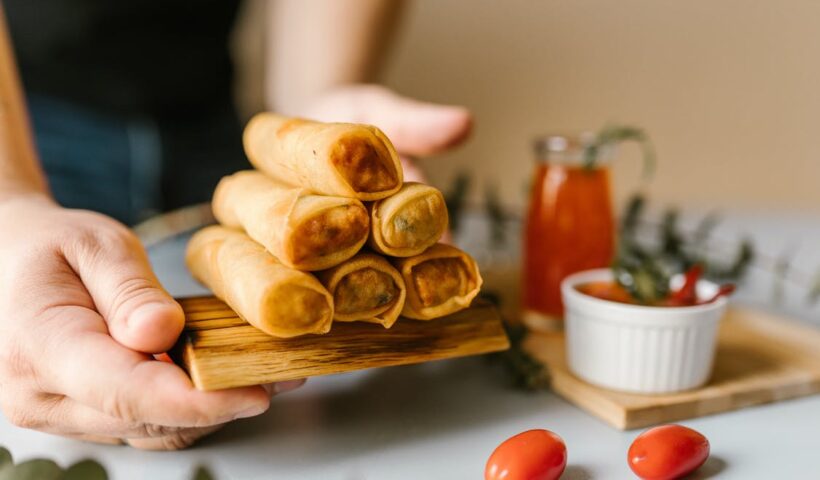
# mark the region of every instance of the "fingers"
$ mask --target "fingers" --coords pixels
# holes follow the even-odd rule
[[[385,132],[401,155],[421,156],[439,153],[461,143],[468,137],[472,127],[472,117],[467,108],[423,102],[400,96],[386,88],[374,85],[357,85],[340,89],[321,98],[304,112],[309,117],[317,120],[365,123],[375,125]]]
[[[194,444],[199,439],[220,429],[224,425],[218,425],[210,427],[194,428],[182,429],[169,435],[153,438],[131,438],[125,440],[127,444],[135,448],[145,450],[161,450],[163,451],[176,450],[187,448]]]
[[[87,434],[74,435],[70,434],[62,435],[62,436],[73,439],[81,441],[95,443],[99,444],[114,445],[121,445],[125,443],[122,439],[114,437],[110,437],[97,435]]]
[[[11,409],[11,415],[18,426],[54,434],[77,438],[84,437],[87,441],[102,442],[106,439],[123,438],[160,437],[177,433],[181,428],[158,426],[136,422],[127,422],[105,414],[64,396],[39,393],[25,397],[25,404]],[[25,417],[15,416],[15,412],[26,411]],[[20,421],[23,417],[29,419]]]
[[[93,300],[97,309],[106,321],[111,335],[124,346],[141,352],[158,353],[168,351],[177,339],[184,325],[184,315],[181,308],[161,286],[150,267],[146,254],[136,238],[123,227],[109,221],[106,228],[101,228],[91,237],[85,237],[67,258],[77,272]]]
[[[129,350],[116,342],[103,332],[69,330],[52,336],[53,340],[46,350],[48,357],[41,364],[41,382],[45,390],[62,394],[126,423],[143,423],[179,427],[204,427],[225,423],[231,420],[259,415],[268,409],[270,398],[262,387],[252,387],[206,392],[196,390],[185,373],[178,367]],[[96,315],[92,310],[74,307],[70,315],[74,316],[74,323],[89,322],[88,317]]]
[[[149,438],[131,438],[126,440],[126,443],[135,448],[146,450],[176,450],[189,447],[199,439],[216,431],[225,425],[217,425],[209,427],[181,429],[164,436]],[[270,397],[297,389],[302,386],[306,382],[305,378],[270,384],[260,385]]]
[[[302,386],[306,381],[306,379],[299,379],[295,380],[291,380],[282,382],[266,384],[260,385],[268,394],[271,397],[294,390]]]
[[[401,162],[403,170],[404,182],[414,182],[427,183],[425,174],[419,167],[416,162],[406,157],[401,157]]]
[[[372,101],[379,103],[373,109],[369,123],[379,126],[391,140],[398,151],[406,155],[423,156],[439,153],[459,144],[467,138],[472,128],[472,118],[468,110],[464,107],[440,105],[412,100],[389,92]]]
[[[165,427],[148,424],[131,424],[104,414],[63,396],[41,394],[28,398],[24,408],[30,412],[31,421],[23,420],[18,415],[12,415],[19,426],[59,435],[83,441],[114,445],[126,443],[136,448],[151,450],[176,450],[189,447],[198,439],[219,429],[224,425],[196,428],[187,428]]]

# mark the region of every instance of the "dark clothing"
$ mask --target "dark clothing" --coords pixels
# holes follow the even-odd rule
[[[30,95],[29,106],[41,161],[56,199],[62,206],[95,210],[132,225],[162,211],[209,200],[216,183],[224,175],[250,166],[242,153],[240,125],[230,111],[161,127],[148,117],[126,117],[108,114],[50,97]]]
[[[160,117],[190,116],[216,105],[222,105],[229,99],[232,70],[228,47],[228,39],[240,0],[3,0],[21,72],[26,86],[32,92],[57,97],[91,107],[126,115],[146,114]]]
[[[39,150],[55,196],[64,206],[95,209],[131,224],[151,213],[207,200],[220,176],[247,165],[241,147],[241,128],[231,101],[232,67],[228,49],[228,41],[240,0],[3,0],[20,70],[29,101]]]

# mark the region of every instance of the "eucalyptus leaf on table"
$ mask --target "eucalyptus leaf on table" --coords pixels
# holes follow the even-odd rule
[[[61,478],[61,480],[107,480],[108,478],[107,472],[103,466],[97,462],[92,460],[83,460],[69,467]]]
[[[15,465],[11,453],[0,445],[0,480],[108,480],[108,475],[105,468],[95,460],[88,459],[77,462],[64,471],[58,464],[51,460],[45,459],[33,459]],[[215,480],[215,476],[204,466],[198,466],[192,477],[192,480]]]
[[[0,480],[61,480],[63,473],[62,469],[53,461],[44,459],[32,459],[16,465],[8,464],[0,470]]]
[[[0,447],[0,470],[2,470],[5,466],[9,465],[13,465],[13,458],[11,454],[6,448]]]
[[[195,472],[191,480],[215,480],[215,478],[211,472],[207,468],[203,466],[199,466]]]

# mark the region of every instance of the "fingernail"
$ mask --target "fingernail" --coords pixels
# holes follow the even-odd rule
[[[254,417],[260,415],[268,410],[268,406],[254,406],[240,412],[234,415],[233,419],[236,420],[246,418]]]
[[[133,311],[127,320],[130,325],[137,324],[160,317],[167,317],[175,308],[175,304],[168,302],[151,302],[139,306]]]
[[[144,337],[157,336],[164,336],[172,332],[178,334],[184,325],[184,316],[179,306],[173,303],[167,302],[151,302],[137,307],[129,316],[127,320],[127,326],[131,333],[135,335],[140,335]]]
[[[305,383],[305,379],[300,379],[296,380],[292,380],[283,382],[279,382],[274,385],[274,392],[277,394],[285,393],[286,392],[297,389]]]

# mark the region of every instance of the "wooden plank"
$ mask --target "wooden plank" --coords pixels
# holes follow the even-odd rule
[[[576,405],[620,429],[630,429],[701,416],[812,394],[820,392],[820,330],[782,317],[744,309],[732,309],[722,322],[712,378],[708,384],[700,389],[668,395],[639,395],[612,391],[591,385],[575,377],[566,366],[563,334],[532,334],[525,341],[524,348],[549,367],[554,391]]]
[[[266,383],[338,373],[368,368],[400,365],[500,351],[509,348],[509,343],[497,311],[489,303],[477,302],[469,309],[429,322],[416,321],[402,318],[389,330],[378,325],[359,322],[334,324],[330,333],[323,335],[309,335],[288,339],[271,337],[241,320],[222,302],[211,296],[179,300],[186,313],[186,327],[172,356],[190,375],[198,389],[210,390]]]

